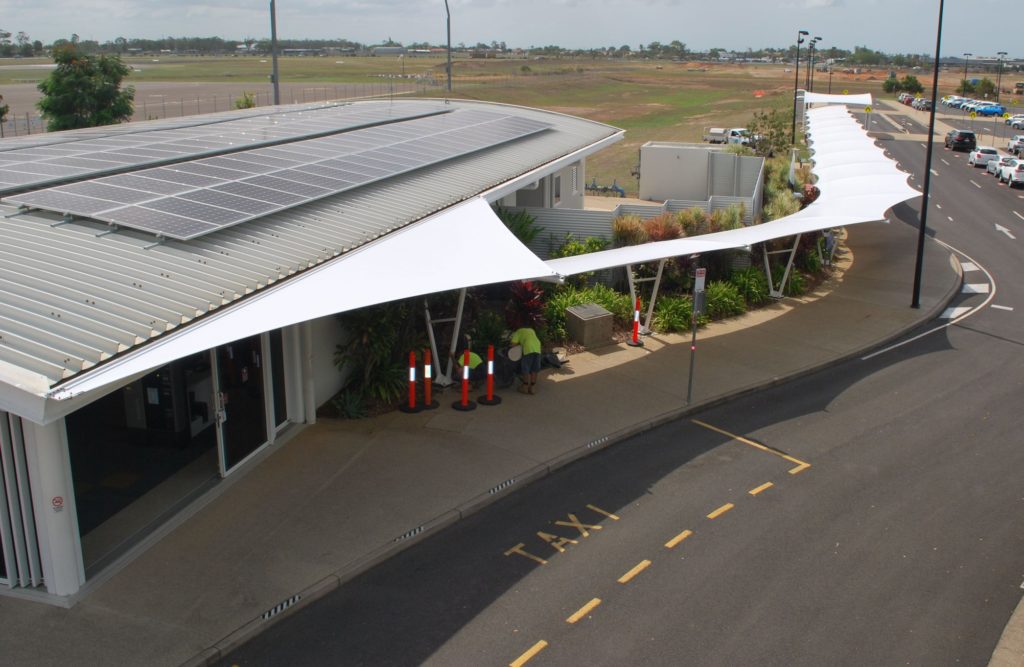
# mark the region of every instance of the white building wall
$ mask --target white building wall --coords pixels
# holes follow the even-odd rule
[[[705,201],[709,196],[708,184],[709,161],[711,152],[703,148],[669,144],[652,144],[641,147],[640,169],[641,175],[639,193],[641,199],[660,201],[675,199]]]
[[[344,330],[337,318],[333,316],[312,320],[309,324],[312,336],[311,359],[312,382],[315,399],[315,405],[319,407],[328,401],[341,389],[343,376],[337,369],[334,363],[334,356],[337,345],[342,342],[344,335]]]

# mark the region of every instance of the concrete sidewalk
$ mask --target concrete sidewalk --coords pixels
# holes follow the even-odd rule
[[[328,420],[298,431],[285,445],[275,445],[251,471],[222,481],[214,498],[100,585],[71,609],[0,597],[3,663],[20,665],[199,664],[214,660],[270,623],[262,617],[280,606],[300,607],[402,548],[564,464],[618,440],[684,414],[689,353],[688,337],[653,335],[644,348],[613,346],[574,356],[562,370],[543,373],[537,397],[505,391],[502,405],[461,414],[447,407],[455,395],[442,396],[441,410],[413,415],[395,413],[355,422]],[[783,302],[700,333],[693,409],[833,364],[880,344],[939,314],[961,286],[959,267],[939,244],[927,243],[921,310],[909,309],[916,231],[904,224],[869,224],[849,229],[847,270],[811,298]]]

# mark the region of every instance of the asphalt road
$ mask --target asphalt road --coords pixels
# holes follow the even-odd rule
[[[1024,198],[966,165],[966,157],[936,150],[929,226],[934,236],[966,254],[965,284],[977,286],[957,300],[962,319],[937,321],[906,337],[906,343],[725,405],[621,443],[533,484],[392,559],[265,632],[223,662],[240,665],[485,665],[690,665],[985,665],[1019,596],[1024,570],[1024,491],[1019,479],[1024,462],[1019,413],[1024,390],[1024,288],[1018,283],[1024,238]],[[923,172],[924,150],[919,142],[893,139],[882,143],[907,169]],[[890,224],[915,221],[914,206],[898,206]]]

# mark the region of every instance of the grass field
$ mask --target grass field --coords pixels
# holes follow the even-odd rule
[[[482,60],[456,59],[453,64],[453,97],[501,102],[543,108],[593,119],[628,130],[624,140],[588,160],[588,177],[606,185],[615,180],[633,196],[638,186],[630,171],[637,164],[639,147],[647,141],[699,141],[705,126],[745,126],[756,110],[790,109],[794,77],[788,67],[772,65],[728,65],[672,62],[559,59],[537,60]],[[199,98],[222,92],[219,109],[226,109],[228,93],[237,96],[242,89],[261,93],[260,103],[267,99],[270,59],[255,57],[189,57],[163,56],[155,58],[128,58],[124,61],[134,68],[128,82],[138,87],[136,105],[150,117],[213,110]],[[284,101],[314,101],[344,89],[344,95],[386,95],[400,84],[417,95],[444,96],[445,66],[444,58],[290,57],[279,59]],[[34,83],[47,76],[49,60],[0,61],[0,90],[17,116],[32,108],[37,95]],[[833,78],[833,91],[880,93],[884,71],[857,77],[839,74]],[[165,97],[176,104],[169,111],[167,102],[153,103]],[[816,89],[825,89],[825,82],[818,79]]]

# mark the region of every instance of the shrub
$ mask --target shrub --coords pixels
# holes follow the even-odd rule
[[[504,318],[495,312],[486,310],[479,313],[469,333],[471,338],[474,351],[481,353],[486,351],[488,345],[494,345],[496,349],[504,347],[506,326]]]
[[[368,411],[364,398],[354,391],[346,390],[335,397],[332,402],[333,406],[341,417],[348,419],[360,419],[367,416]]]
[[[684,235],[688,237],[697,236],[706,233],[709,226],[706,212],[702,209],[697,207],[682,211],[680,211],[677,215],[680,224],[684,231]]]
[[[523,244],[529,246],[537,236],[544,229],[535,225],[535,218],[524,210],[514,211],[499,206],[494,209],[496,215],[516,237]]]
[[[755,306],[765,303],[769,298],[769,292],[766,275],[763,271],[753,266],[742,270],[734,271],[730,278],[730,282],[736,287],[738,292],[749,306]]]
[[[559,258],[582,255],[603,250],[607,248],[610,242],[608,240],[598,237],[588,237],[582,241],[577,240],[571,233],[566,233],[564,243],[551,253],[552,258]]]
[[[566,312],[568,308],[587,303],[595,303],[612,313],[613,317],[621,326],[632,320],[632,307],[629,296],[618,292],[604,285],[595,285],[584,289],[578,289],[572,286],[562,286],[549,295],[545,311],[548,336],[550,340],[565,340],[568,336],[566,325]]]
[[[738,229],[744,226],[743,220],[745,213],[745,206],[742,204],[737,204],[715,211],[718,215],[718,223],[716,231],[724,231]]]
[[[657,300],[652,326],[657,332],[670,333],[689,330],[691,326],[692,310],[692,300],[687,296],[663,296]]]
[[[506,306],[506,321],[511,328],[532,327],[539,333],[543,331],[546,325],[544,313],[545,309],[543,290],[530,281],[522,281],[509,284],[511,297]]]
[[[764,207],[764,216],[767,221],[779,219],[795,213],[800,210],[800,201],[789,192],[787,187],[787,190],[772,197]]]
[[[643,228],[649,241],[653,242],[677,239],[683,237],[683,230],[678,220],[678,216],[667,212],[660,215],[645,220],[643,224]]]
[[[643,222],[637,215],[624,215],[616,218],[612,224],[612,229],[613,245],[616,247],[622,247],[646,243],[648,240],[644,227]]]
[[[729,282],[719,281],[708,282],[705,295],[707,315],[712,319],[719,319],[741,314],[747,309],[743,298],[735,285]]]
[[[365,399],[370,398],[387,403],[393,402],[400,398],[405,387],[407,351],[423,347],[423,335],[416,329],[417,311],[413,300],[407,300],[382,304],[341,314],[339,318],[350,337],[345,343],[337,345],[334,359],[337,369],[349,372],[343,387]]]
[[[790,271],[783,293],[786,296],[799,296],[805,293],[807,289],[806,280],[803,274],[794,267]],[[777,286],[781,280],[785,269],[784,265],[775,265],[772,271],[773,283]]]

